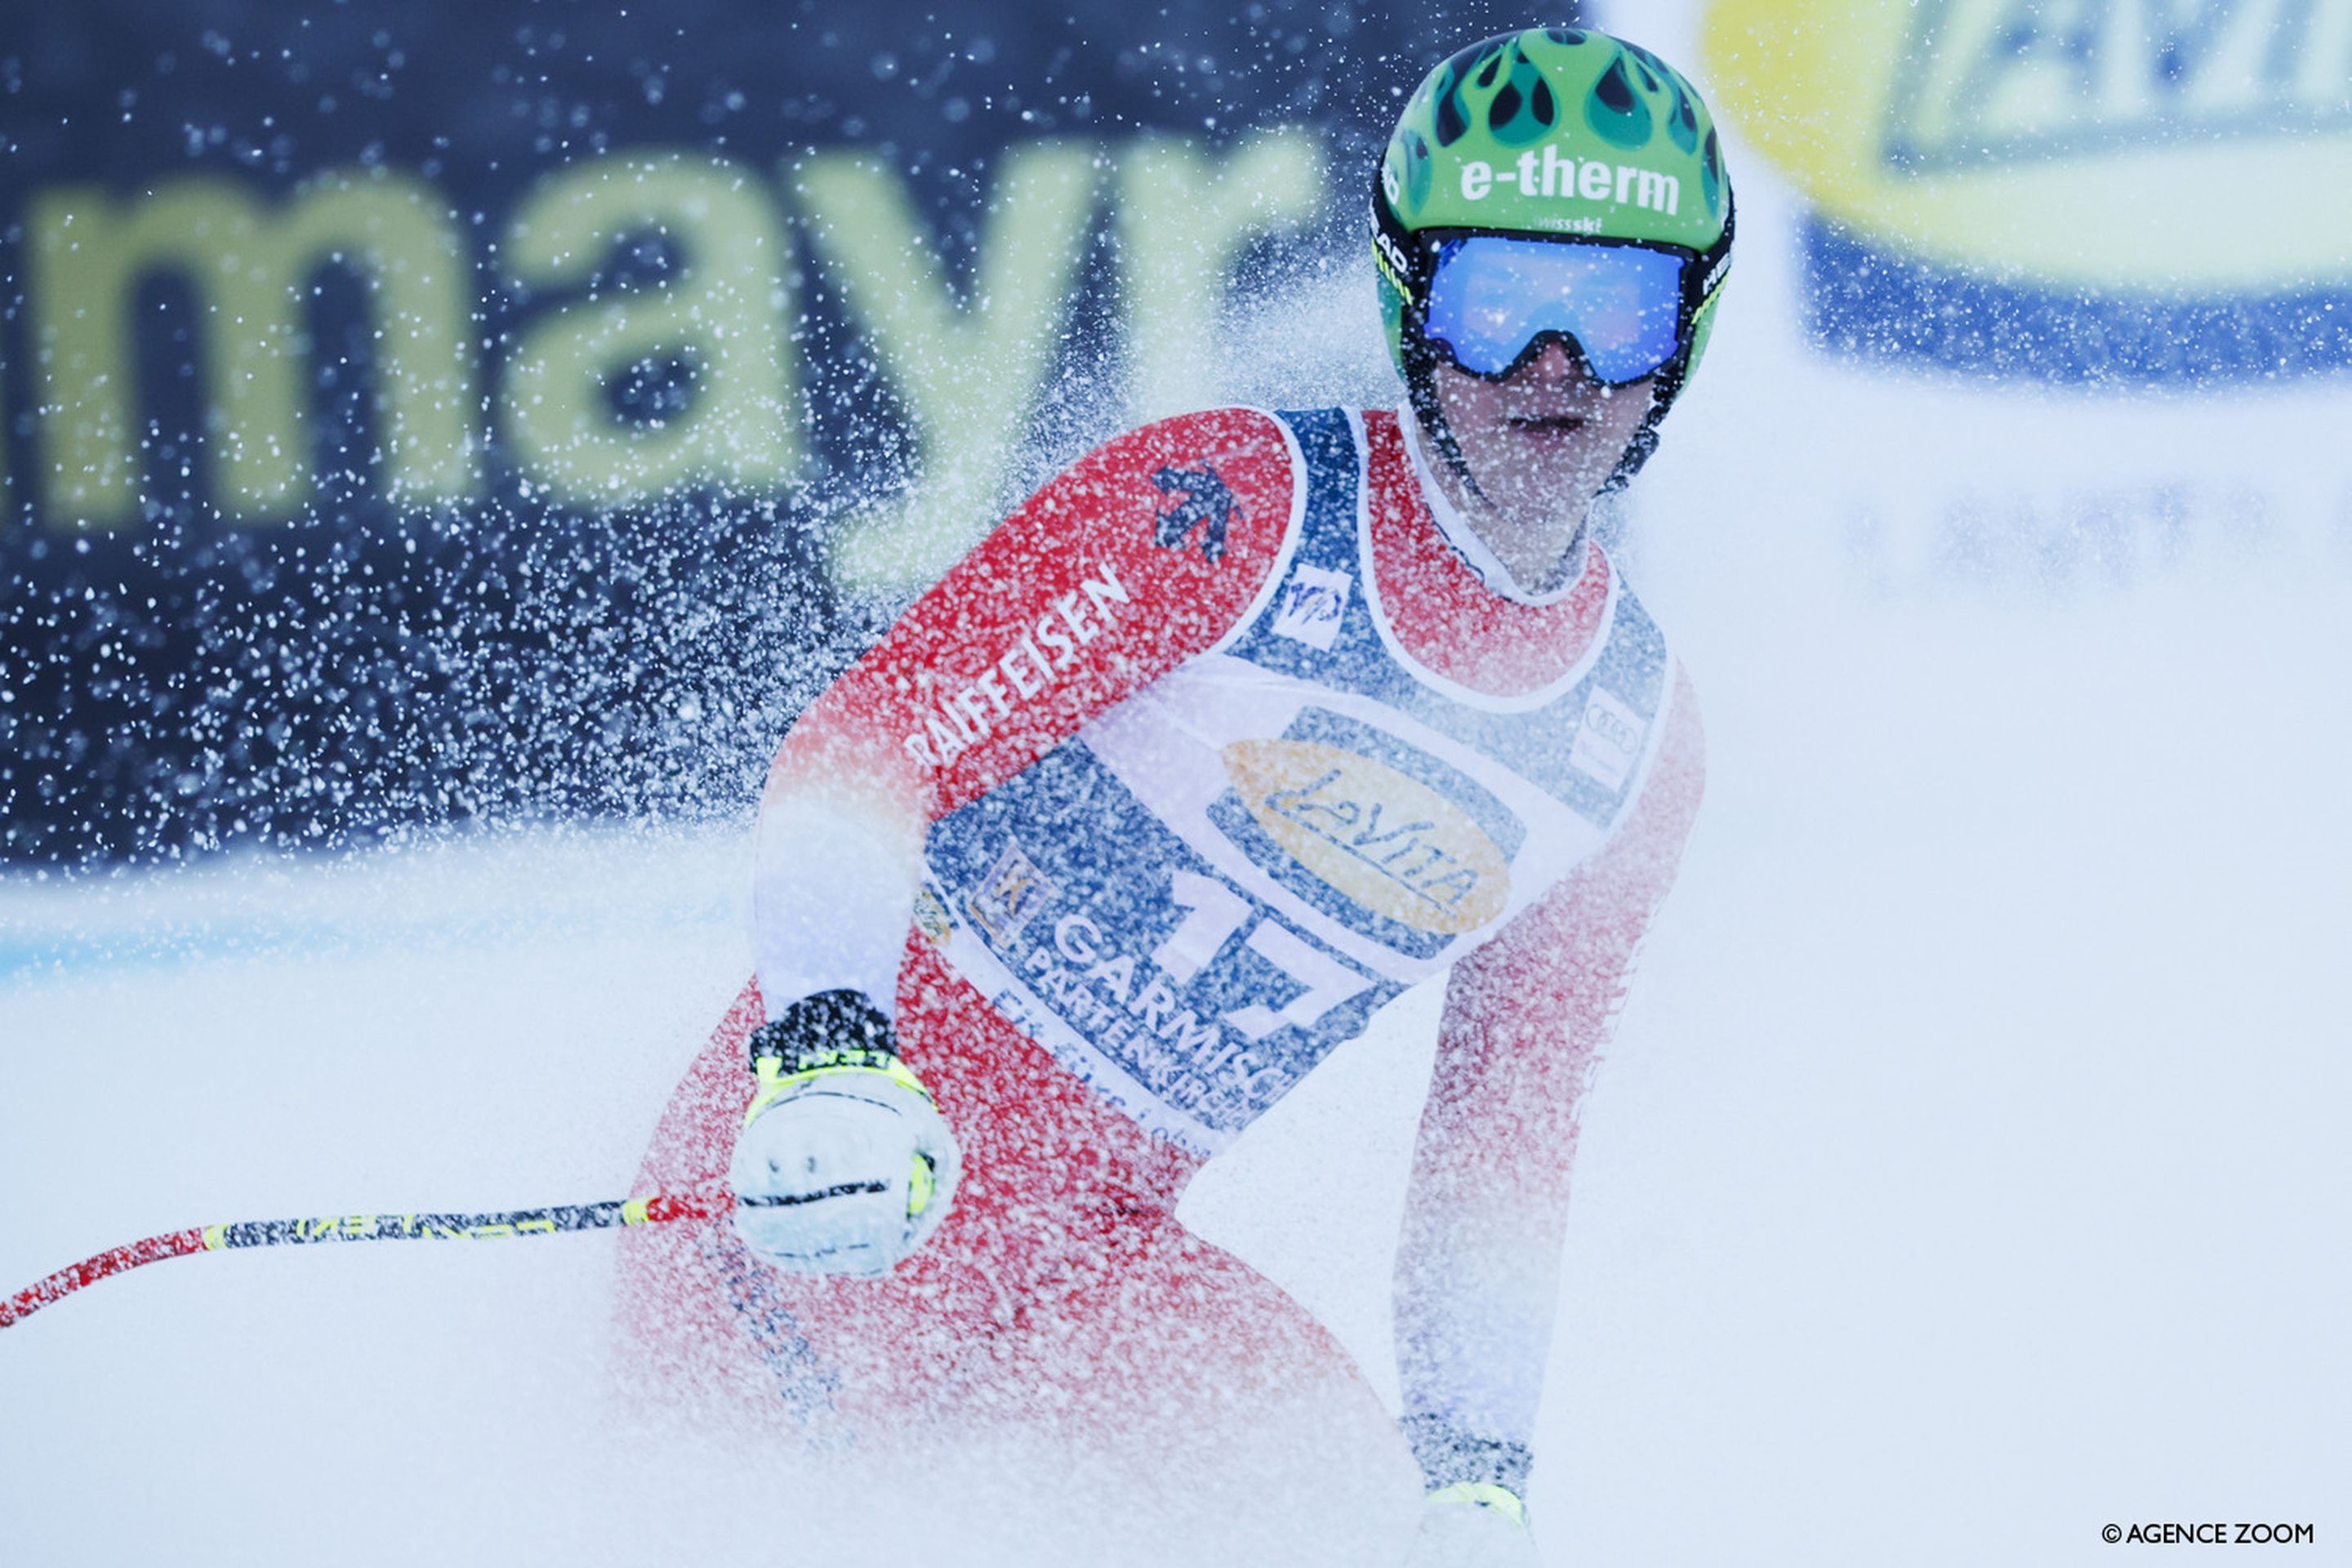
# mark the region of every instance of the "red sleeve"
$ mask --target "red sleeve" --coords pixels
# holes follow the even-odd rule
[[[813,704],[786,738],[770,771],[762,803],[754,938],[762,989],[772,1010],[833,984],[873,990],[897,963],[919,879],[921,840],[930,822],[1022,772],[1094,717],[1218,640],[1237,625],[1273,573],[1297,500],[1298,472],[1283,429],[1266,414],[1230,408],[1160,421],[1106,443],[1045,486],[908,609],[874,647]],[[844,889],[867,906],[843,920]]]
[[[1272,571],[1294,508],[1297,477],[1285,437],[1270,416],[1231,408],[1161,420],[1106,443],[1045,485],[898,619],[883,639],[813,704],[787,738],[770,773],[770,789],[799,773],[812,752],[843,746],[895,775],[926,778],[935,814],[951,810],[1017,773],[1101,711],[1215,642],[1236,624]]]
[[[1627,821],[1597,856],[1450,973],[1433,1073],[1416,1145],[1396,1279],[1398,1350],[1408,1410],[1480,1437],[1524,1445],[1531,1429],[1549,1342],[1581,1093],[1623,994],[1639,942],[1671,885],[1704,790],[1704,736],[1689,679],[1678,672],[1668,721],[1651,777]]]

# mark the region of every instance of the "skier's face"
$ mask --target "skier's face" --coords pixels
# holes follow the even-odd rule
[[[1500,381],[1477,377],[1440,361],[1435,372],[1438,403],[1478,489],[1504,521],[1536,537],[1580,527],[1590,507],[1651,407],[1654,377],[1612,390],[1591,379],[1580,356],[1556,337]]]

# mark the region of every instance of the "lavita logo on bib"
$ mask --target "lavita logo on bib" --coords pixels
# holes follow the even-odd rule
[[[2352,0],[1717,0],[1706,15],[1706,54],[1729,117],[1807,199],[1804,294],[1815,338],[1835,352],[2052,382],[2227,381],[2317,372],[2352,363]]]
[[[1474,930],[1495,918],[1508,901],[1509,872],[1503,851],[1461,805],[1388,764],[1342,747],[1311,741],[1280,739],[1232,742],[1221,751],[1227,773],[1250,816],[1293,860],[1358,906],[1415,931],[1449,936]]]

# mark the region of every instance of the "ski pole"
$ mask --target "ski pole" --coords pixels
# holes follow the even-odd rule
[[[152,1237],[95,1255],[0,1301],[0,1330],[9,1327],[37,1310],[104,1278],[160,1260],[205,1252],[259,1247],[407,1239],[479,1239],[635,1226],[710,1217],[732,1206],[726,1194],[656,1194],[623,1200],[480,1214],[399,1214],[344,1215],[210,1225]]]

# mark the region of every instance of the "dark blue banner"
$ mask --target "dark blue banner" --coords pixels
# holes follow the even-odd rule
[[[1236,278],[1277,276],[1353,244],[1360,188],[1397,99],[1439,54],[1522,19],[1491,6],[1066,3],[971,0],[924,9],[832,4],[286,5],[121,0],[90,7],[13,8],[0,28],[0,857],[20,864],[163,858],[234,843],[326,844],[456,817],[736,811],[793,712],[870,637],[877,621],[984,529],[1040,449],[1065,458],[1129,420],[1192,405],[1213,379],[1214,329]]]

